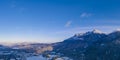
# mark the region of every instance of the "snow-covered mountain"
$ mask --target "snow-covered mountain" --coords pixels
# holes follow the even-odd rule
[[[80,50],[84,50],[84,48],[88,48],[87,47],[95,42],[100,41],[107,36],[105,33],[100,32],[100,31],[95,29],[95,30],[84,33],[75,34],[75,35],[67,39],[62,42],[60,42],[57,46],[56,44],[55,49],[59,50],[60,49],[70,49],[79,48],[79,50],[82,49]],[[60,47],[60,48],[59,49],[59,47]]]
[[[120,52],[119,50],[120,46],[120,30],[117,30],[111,33],[107,34],[104,33],[100,31],[95,29],[95,30],[84,33],[80,33],[76,34],[73,36],[67,39],[62,42],[60,42],[54,46],[54,51],[58,52],[63,53],[63,54],[68,56],[71,57],[76,60],[76,59],[79,60],[80,60],[82,56],[82,59],[84,54],[84,58],[85,57],[87,58],[83,60],[98,60],[96,59],[100,60],[98,59],[103,60],[107,60],[105,59],[110,60],[114,60],[113,58],[115,58],[115,60],[119,60],[120,60],[120,58],[117,57],[120,56],[117,52]],[[105,56],[109,56],[106,58],[102,57],[102,55]],[[118,54],[116,58],[114,55]],[[111,59],[107,58],[110,57],[111,57]],[[111,54],[110,56],[108,55]]]
[[[75,40],[88,41],[93,42],[91,41],[101,40],[99,39],[106,36],[106,34],[101,32],[101,31],[95,29],[95,30],[84,33],[80,33],[76,34],[72,37],[64,41],[71,40]]]

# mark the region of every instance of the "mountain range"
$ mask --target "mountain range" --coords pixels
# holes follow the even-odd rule
[[[40,54],[46,51],[54,52],[56,53],[60,53],[61,56],[65,56],[69,57],[74,60],[120,60],[120,30],[117,30],[113,32],[108,34],[107,32],[107,34],[100,31],[96,29],[95,30],[86,32],[84,33],[80,33],[76,34],[73,36],[69,38],[64,40],[65,41],[50,44],[34,43],[21,44],[17,44],[9,46],[6,46],[0,45],[0,50],[5,50],[3,49],[9,50],[13,50],[13,49],[15,50],[24,51],[28,53],[28,52],[32,53],[30,52],[34,53],[35,52],[36,54]]]
[[[75,60],[120,60],[120,31],[118,30],[115,31],[111,33],[107,34],[103,33],[100,31],[95,29],[95,30],[84,33],[75,34],[75,35],[67,39],[62,42],[60,42],[54,46],[54,51],[58,52],[56,53],[61,53],[66,56],[73,58]]]

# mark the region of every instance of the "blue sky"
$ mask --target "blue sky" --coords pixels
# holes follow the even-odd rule
[[[71,36],[76,33],[79,33],[93,30],[94,29],[98,29],[104,32],[110,32],[116,29],[120,28],[120,1],[118,0],[99,0],[101,1],[95,0],[0,0],[0,41],[3,42],[35,42],[48,43],[61,41]]]

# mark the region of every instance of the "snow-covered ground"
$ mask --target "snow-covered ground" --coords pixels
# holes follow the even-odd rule
[[[42,57],[42,55],[38,56],[36,56],[28,57],[27,60],[48,60],[46,58]],[[60,58],[55,59],[58,60],[73,60],[67,57],[62,57]],[[55,56],[57,55],[51,55],[50,59]]]
[[[27,60],[46,60],[46,58],[45,58],[40,55],[41,56],[36,56],[28,57]]]

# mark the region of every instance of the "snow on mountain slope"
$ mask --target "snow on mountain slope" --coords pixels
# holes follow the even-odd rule
[[[72,37],[65,40],[65,41],[68,40],[77,40],[86,41],[84,40],[89,41],[93,41],[100,40],[100,38],[106,36],[106,34],[96,29],[92,30],[94,31],[89,31],[85,33],[80,33],[76,34]]]
[[[116,29],[116,31],[120,31],[120,29]]]
[[[100,33],[98,34],[104,33],[99,30],[95,29],[91,32],[96,33]]]

